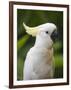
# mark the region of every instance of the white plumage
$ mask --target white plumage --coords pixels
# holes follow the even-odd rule
[[[24,27],[26,30],[26,31],[29,35],[36,36],[36,40],[34,45],[28,52],[26,56],[24,67],[23,76],[24,80],[29,80],[40,79],[44,79],[53,78],[54,71],[53,64],[53,57],[54,59],[53,54],[53,41],[51,37],[52,33],[56,30],[56,25],[51,23],[47,23],[40,25],[36,27],[30,27],[26,26],[23,22]]]

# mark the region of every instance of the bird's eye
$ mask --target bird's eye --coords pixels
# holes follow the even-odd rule
[[[48,34],[48,31],[45,32]]]

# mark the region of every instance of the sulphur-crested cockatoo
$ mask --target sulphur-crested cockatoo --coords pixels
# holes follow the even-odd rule
[[[23,25],[27,33],[28,34],[36,37],[35,43],[33,47],[29,50],[26,56],[26,59],[24,64],[23,79],[25,80],[29,80],[42,79],[46,79],[53,78],[54,71],[53,64],[53,57],[54,59],[53,54],[53,38],[56,36],[57,32],[57,28],[55,24],[51,23],[46,23],[35,27],[31,27],[27,26],[24,22]]]

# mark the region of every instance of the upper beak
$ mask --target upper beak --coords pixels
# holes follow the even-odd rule
[[[52,40],[55,41],[57,39],[58,33],[56,29],[51,35]]]

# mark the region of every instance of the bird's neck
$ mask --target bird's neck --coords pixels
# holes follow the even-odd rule
[[[50,37],[46,39],[42,37],[38,36],[36,38],[35,45],[33,46],[40,48],[52,48],[53,42]]]

